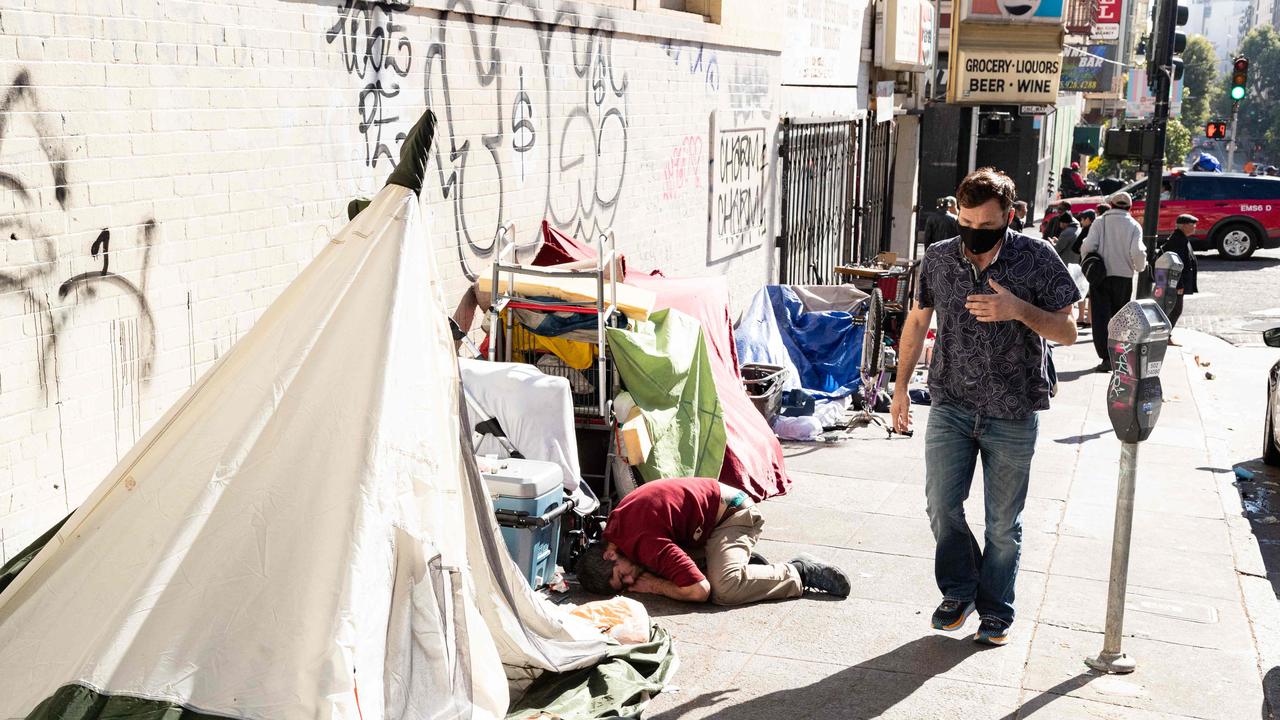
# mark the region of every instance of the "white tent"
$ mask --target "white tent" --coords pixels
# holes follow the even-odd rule
[[[0,718],[92,718],[104,713],[131,716],[181,710],[202,715],[252,719],[501,717],[508,705],[508,676],[595,663],[605,649],[599,637],[564,626],[524,583],[502,546],[464,424],[458,370],[427,234],[416,201],[435,118],[428,112],[413,130],[395,174],[367,208],[339,234],[267,310],[253,329],[156,423],[0,597]]]

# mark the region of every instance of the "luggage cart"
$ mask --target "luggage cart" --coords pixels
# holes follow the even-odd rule
[[[624,319],[617,306],[616,250],[613,236],[602,234],[596,240],[596,259],[594,267],[565,270],[520,265],[514,260],[515,242],[501,236],[492,269],[492,293],[489,311],[490,325],[488,359],[533,364],[546,374],[564,377],[569,381],[573,396],[575,424],[578,429],[580,462],[584,480],[597,480],[600,489],[601,513],[606,514],[613,505],[617,423],[613,410],[613,399],[621,387],[608,347],[606,330]],[[555,355],[539,348],[534,334],[517,320],[513,311],[522,309],[551,313],[571,313],[595,316],[595,333],[590,344],[595,348],[596,359],[587,370],[577,370],[549,359]],[[595,302],[552,301],[524,297],[515,292],[517,276],[590,279],[596,286]],[[504,293],[501,278],[507,280]]]

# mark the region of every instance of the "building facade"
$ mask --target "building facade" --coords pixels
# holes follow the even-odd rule
[[[597,0],[337,0],[128,3],[88,0],[54,4],[16,0],[0,16],[0,230],[0,563],[77,505],[159,416],[250,328],[267,306],[345,223],[347,203],[377,191],[397,160],[401,137],[427,107],[439,117],[422,199],[450,304],[492,258],[498,237],[531,244],[543,222],[586,241],[610,232],[634,268],[660,268],[672,275],[727,275],[736,307],[777,274],[778,148],[782,117],[837,116],[866,124],[875,13],[868,0]],[[910,222],[913,196],[894,211]]]

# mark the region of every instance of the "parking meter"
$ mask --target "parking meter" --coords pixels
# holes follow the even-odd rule
[[[1172,311],[1177,299],[1177,287],[1184,268],[1184,263],[1174,252],[1164,252],[1156,262],[1153,275],[1153,297],[1159,304],[1167,316]]]
[[[1162,366],[1170,334],[1170,324],[1164,311],[1153,299],[1131,301],[1113,317],[1108,326],[1108,347],[1113,371],[1107,397],[1109,418],[1118,437],[1123,443],[1138,443],[1149,436],[1159,416],[1162,402],[1162,389],[1158,375]]]
[[[1111,320],[1108,326],[1108,346],[1113,370],[1107,394],[1108,414],[1121,445],[1104,645],[1098,656],[1086,658],[1085,662],[1089,667],[1102,672],[1120,674],[1134,672],[1137,662],[1121,650],[1136,481],[1136,466],[1139,443],[1150,435],[1159,416],[1162,399],[1162,389],[1158,375],[1163,364],[1171,327],[1165,312],[1155,300],[1143,299],[1128,303]],[[1177,286],[1177,276],[1169,277],[1175,267],[1180,273],[1181,262],[1175,257],[1172,263],[1166,262],[1167,254],[1158,261],[1165,264],[1164,295]],[[1156,278],[1156,292],[1161,288],[1161,280]]]

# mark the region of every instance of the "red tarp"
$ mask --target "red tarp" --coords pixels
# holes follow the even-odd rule
[[[792,483],[786,471],[781,445],[770,427],[748,396],[741,382],[729,308],[729,293],[723,277],[669,278],[629,272],[626,276],[626,283],[656,292],[658,299],[655,309],[672,308],[694,317],[701,324],[711,357],[714,377],[723,411],[727,434],[726,452],[719,479],[725,484],[742,489],[757,501],[786,493]]]
[[[781,445],[766,421],[753,404],[742,386],[734,340],[727,285],[722,277],[672,278],[629,271],[624,275],[628,284],[647,289],[658,294],[655,310],[673,308],[693,317],[701,324],[711,357],[714,377],[726,423],[727,445],[719,480],[725,484],[742,489],[757,501],[786,493],[792,483],[786,472]],[[543,244],[534,261],[534,265],[550,265],[595,258],[595,250],[551,228],[543,221]]]

